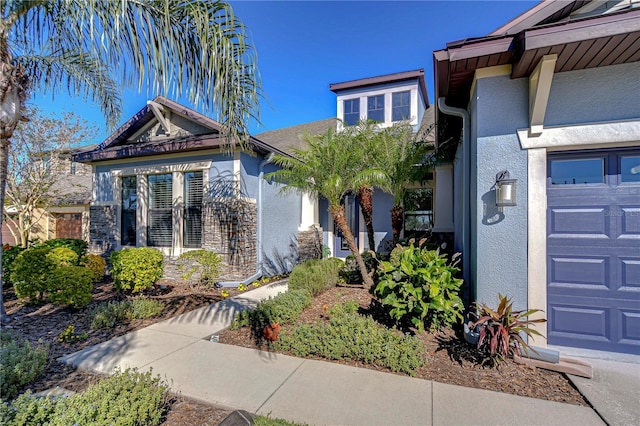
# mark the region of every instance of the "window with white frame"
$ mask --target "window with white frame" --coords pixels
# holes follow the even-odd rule
[[[372,120],[378,122],[385,122],[384,111],[384,95],[369,96],[367,99],[367,119]]]
[[[203,191],[203,171],[193,171],[184,173],[184,192],[183,239],[183,247],[196,248],[201,247],[202,233],[202,213]]]
[[[432,208],[433,190],[430,188],[419,188],[407,190],[404,199],[405,221],[404,226],[405,232],[405,236],[410,235],[419,235],[430,230],[433,225],[433,212]]]
[[[360,119],[360,98],[352,99],[343,101],[343,115],[344,115],[343,119],[345,126],[352,126],[357,124]]]
[[[392,121],[399,121],[406,120],[410,119],[410,91],[404,91],[400,92],[392,93]]]
[[[173,180],[172,173],[149,175],[148,182],[147,241],[147,246],[164,247],[172,247],[173,223],[173,211],[172,196]]]

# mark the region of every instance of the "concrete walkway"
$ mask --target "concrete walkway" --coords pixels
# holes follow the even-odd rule
[[[172,390],[189,398],[232,409],[243,409],[251,412],[313,425],[449,425],[600,425],[604,423],[595,411],[590,408],[470,388],[456,386],[326,362],[296,358],[278,354],[211,342],[208,337],[229,326],[236,312],[254,306],[261,300],[286,290],[286,283],[266,286],[88,348],[61,358],[62,362],[86,370],[109,374],[115,368],[135,367],[141,370],[151,369],[165,379]]]

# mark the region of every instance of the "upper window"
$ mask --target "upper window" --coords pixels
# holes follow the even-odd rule
[[[384,95],[377,95],[375,96],[369,96],[367,99],[367,116],[368,120],[372,120],[378,122],[384,122]]]
[[[357,124],[360,118],[360,113],[359,109],[360,103],[360,98],[345,100],[343,106],[344,104],[344,124],[347,126],[351,126]]]
[[[605,183],[605,159],[601,157],[598,158],[571,159],[569,160],[554,160],[550,161],[550,176],[552,185],[569,185],[592,184]]]
[[[170,247],[172,244],[172,235],[173,231],[172,220],[172,173],[167,174],[149,175],[148,178],[149,194],[148,211],[148,228],[147,243],[149,246]]]
[[[193,171],[184,173],[184,239],[184,247],[201,247],[202,235],[202,213],[203,191],[203,171]]]
[[[407,120],[410,118],[410,91],[405,91],[401,92],[397,92],[392,94],[392,121],[396,121]]]

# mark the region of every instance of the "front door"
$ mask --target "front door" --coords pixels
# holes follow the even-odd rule
[[[359,205],[355,196],[350,194],[344,197],[343,203],[345,210],[345,214],[349,228],[354,236],[357,248],[359,245]],[[337,257],[343,258],[350,254],[351,254],[346,240],[334,222],[334,256]]]

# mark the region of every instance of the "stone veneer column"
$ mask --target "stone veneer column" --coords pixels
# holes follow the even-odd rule
[[[118,247],[117,234],[117,217],[118,209],[116,205],[99,205],[90,207],[89,229],[90,241],[89,251],[92,253],[107,256]]]

